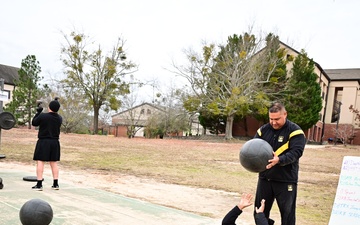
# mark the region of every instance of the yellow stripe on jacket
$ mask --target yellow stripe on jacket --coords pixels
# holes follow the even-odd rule
[[[301,130],[296,130],[294,131],[289,135],[289,139],[285,144],[278,148],[275,152],[276,155],[278,156],[284,152],[284,151],[288,150],[289,146],[289,142],[291,138],[292,137],[296,135],[303,134],[305,133]]]

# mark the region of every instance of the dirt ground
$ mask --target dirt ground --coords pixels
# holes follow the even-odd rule
[[[96,188],[125,196],[134,198],[165,206],[182,210],[217,219],[220,221],[230,209],[235,206],[239,199],[241,193],[234,193],[208,189],[191,187],[172,184],[160,183],[152,179],[143,178],[122,174],[112,174],[104,172],[90,171],[72,171],[62,168],[60,163],[60,172],[59,183],[61,188],[61,182],[78,186],[86,185],[88,187]],[[31,165],[17,163],[1,160],[1,168],[20,170],[26,172],[35,172],[35,164]],[[248,207],[241,217],[241,224],[253,224],[252,213],[252,207]],[[47,164],[44,171],[44,176],[51,176],[51,171],[49,165]],[[6,181],[3,182],[6,186]]]
[[[174,184],[170,182],[163,182],[155,176],[136,176],[119,172],[114,172],[114,170],[104,170],[100,168],[99,170],[81,169],[79,168],[89,168],[84,166],[80,167],[75,166],[70,170],[65,160],[71,165],[71,157],[78,157],[77,152],[85,152],[84,147],[82,143],[87,143],[92,147],[96,141],[96,146],[101,145],[104,152],[117,148],[132,147],[131,139],[118,139],[115,143],[112,137],[99,136],[99,137],[70,134],[62,134],[61,142],[63,149],[67,151],[67,157],[59,163],[60,171],[59,185],[61,189],[61,184],[90,187],[99,189],[148,202],[189,212],[219,220],[219,224],[228,211],[232,209],[238,202],[242,193],[225,191],[207,188],[203,188]],[[12,129],[2,133],[2,142],[7,148],[2,148],[1,152],[6,154],[8,158],[0,160],[0,168],[20,170],[35,175],[35,164],[32,160],[21,163],[21,159],[27,158],[31,155],[36,142],[37,131],[33,130],[26,130]],[[237,144],[226,146],[228,145],[215,142],[180,142],[179,140],[150,140],[149,148],[154,145],[161,149],[165,149],[169,146],[181,146],[181,148],[187,148],[194,147],[194,143],[196,143],[196,148],[208,149],[221,151],[224,147],[235,149],[233,151],[237,152],[239,147]],[[237,222],[238,225],[253,225],[254,221],[252,215],[253,207],[248,207]],[[138,145],[148,147],[149,140],[141,139],[136,140]],[[279,214],[274,205],[274,212],[270,217],[276,221],[280,221]],[[44,176],[52,177],[50,167],[47,163],[44,172]],[[243,182],[234,182],[239,185],[239,190],[244,190],[248,185]],[[20,142],[28,152],[20,151],[16,151]],[[235,163],[231,160],[225,159],[221,162],[228,163]],[[177,149],[166,149],[175,153]],[[52,186],[48,180],[44,185]],[[224,179],[229,180],[227,176]],[[156,166],[148,168],[156,168]],[[322,148],[325,146],[318,146]]]

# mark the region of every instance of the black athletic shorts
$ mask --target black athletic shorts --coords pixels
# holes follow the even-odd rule
[[[60,161],[60,144],[58,139],[38,139],[35,149],[34,153],[33,160],[48,161]]]

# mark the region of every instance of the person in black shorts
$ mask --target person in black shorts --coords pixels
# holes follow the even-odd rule
[[[62,122],[62,117],[57,113],[60,107],[60,104],[57,98],[56,98],[50,102],[48,108],[48,113],[41,113],[43,109],[41,106],[38,106],[36,114],[32,120],[32,126],[39,126],[38,136],[38,140],[36,145],[33,158],[37,163],[36,170],[37,180],[37,184],[31,188],[34,190],[44,190],[42,185],[44,166],[45,162],[49,162],[52,172],[53,180],[53,184],[52,189],[57,190],[59,189],[58,181],[59,171],[57,161],[60,161],[60,144],[59,139],[60,133],[60,129]]]
[[[266,170],[259,173],[255,201],[255,205],[260,205],[263,198],[266,202],[266,205],[264,211],[266,218],[269,218],[271,210],[274,200],[276,200],[281,216],[281,225],[295,225],[296,213],[296,208],[297,188],[299,168],[299,160],[303,153],[306,142],[306,138],[302,129],[295,123],[287,119],[287,112],[283,104],[276,102],[269,107],[269,122],[258,129],[254,138],[260,138],[268,142],[273,147],[273,159],[269,160],[269,164],[266,166]],[[254,209],[254,217],[256,213]]]

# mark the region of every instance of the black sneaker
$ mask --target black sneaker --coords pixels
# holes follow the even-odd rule
[[[38,186],[36,185],[32,187],[32,190],[38,191],[42,191],[43,189],[43,187],[42,186]]]
[[[51,190],[59,190],[59,186],[58,185],[50,187],[53,189]]]
[[[3,184],[2,178],[0,178],[0,189],[3,189],[4,185]]]

